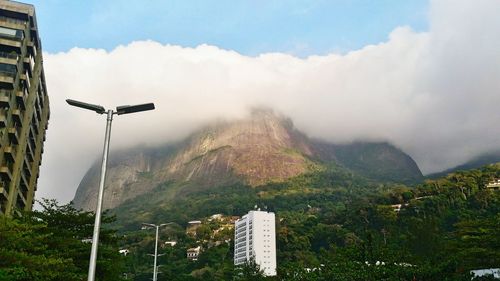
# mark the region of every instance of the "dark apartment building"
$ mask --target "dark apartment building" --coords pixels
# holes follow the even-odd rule
[[[0,214],[11,215],[22,210],[31,210],[34,196],[36,191],[43,151],[43,145],[49,117],[49,105],[43,67],[42,49],[37,26],[34,6],[13,1],[0,0]]]

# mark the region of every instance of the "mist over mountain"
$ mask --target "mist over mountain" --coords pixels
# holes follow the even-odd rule
[[[380,142],[356,142],[348,144],[337,144],[311,139],[296,129],[291,120],[268,109],[254,109],[249,117],[230,121],[218,121],[196,132],[183,141],[154,148],[138,148],[112,153],[108,167],[107,181],[105,187],[104,208],[113,208],[128,200],[149,192],[165,182],[175,182],[186,186],[167,195],[168,199],[175,198],[177,192],[181,193],[193,188],[204,189],[236,183],[244,183],[251,187],[257,187],[261,185],[274,182],[278,183],[305,173],[312,173],[324,170],[329,166],[335,165],[348,170],[355,174],[380,181],[417,182],[423,178],[422,174],[413,159],[402,151],[388,143]],[[78,187],[73,203],[78,208],[93,210],[96,204],[100,165],[96,162],[88,171]]]
[[[450,173],[454,172],[475,169],[489,164],[500,163],[500,151],[493,151],[491,152],[482,154],[471,159],[462,164],[456,166],[445,170],[440,172],[430,174],[425,177],[429,178],[437,178],[445,176]]]

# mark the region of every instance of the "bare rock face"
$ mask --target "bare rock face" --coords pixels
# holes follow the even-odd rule
[[[365,177],[382,181],[413,182],[421,180],[423,176],[413,159],[405,153],[388,143],[357,142],[339,145],[317,140],[311,140],[295,129],[291,121],[268,110],[256,110],[247,118],[231,122],[219,122],[196,133],[180,143],[156,148],[140,148],[118,152],[111,151],[104,196],[104,209],[113,208],[128,200],[149,192],[167,182],[175,182],[180,186],[201,189],[225,185],[237,182],[242,182],[254,187],[271,182],[281,182],[303,173],[323,169],[325,164],[333,163]],[[100,163],[96,163],[89,170],[80,183],[73,202],[74,206],[86,210],[95,210],[99,184]],[[172,198],[189,189],[181,189],[163,193]]]
[[[220,123],[203,131],[192,138],[190,144],[165,165],[161,172],[164,179],[175,178],[185,181],[196,180],[210,181],[213,176],[220,177],[226,174],[231,174],[253,186],[259,185],[271,181],[281,181],[306,171],[308,165],[313,164],[305,157],[311,155],[311,150],[302,135],[296,133],[288,120],[280,118],[268,111],[259,111],[252,114],[251,118],[229,123]]]
[[[105,194],[103,203],[105,208],[112,208],[118,205],[122,202],[135,196],[133,194],[147,192],[150,188],[146,185],[138,185],[137,183],[141,181],[144,176],[151,172],[151,157],[142,153],[130,155],[122,155],[112,158],[108,163],[107,178],[105,188]],[[98,189],[100,174],[101,162],[94,164],[85,175],[78,188],[73,201],[74,206],[81,209],[94,211],[96,207]]]
[[[147,192],[161,183],[167,181],[185,182],[207,187],[213,185],[222,184],[239,181],[255,186],[274,181],[279,182],[306,172],[317,165],[308,159],[313,153],[306,137],[294,129],[290,120],[279,116],[268,110],[255,110],[250,117],[234,122],[220,122],[193,135],[186,141],[174,148],[175,152],[162,155],[153,150],[148,153],[141,151],[112,154],[110,158],[104,196],[104,208],[114,208],[126,200]],[[86,210],[95,210],[99,180],[100,164],[95,164],[86,174],[79,186],[73,201],[74,206]]]

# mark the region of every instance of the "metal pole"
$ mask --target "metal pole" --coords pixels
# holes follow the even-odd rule
[[[155,248],[154,264],[153,281],[157,281],[157,258],[158,254],[157,253],[158,247],[159,229],[160,226],[158,225],[156,225],[156,231]]]
[[[111,127],[113,116],[113,110],[107,110],[107,120],[105,138],[102,161],[101,172],[97,205],[95,216],[95,221],[93,235],[91,253],[89,266],[88,277],[88,281],[94,281],[95,279],[96,263],[98,246],[100,229],[103,197],[107,163],[109,151],[110,137],[111,131]]]

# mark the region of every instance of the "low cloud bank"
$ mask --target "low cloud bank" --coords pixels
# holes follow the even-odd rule
[[[259,106],[270,107],[292,118],[296,126],[310,136],[336,142],[347,142],[361,139],[390,141],[411,155],[425,173],[442,170],[461,163],[481,153],[500,149],[500,35],[500,18],[496,14],[500,7],[500,2],[495,0],[431,1],[429,31],[417,33],[406,27],[396,28],[384,42],[344,54],[308,57],[303,59],[280,53],[271,53],[250,57],[209,45],[192,48],[160,44],[153,41],[134,42],[110,51],[76,48],[64,53],[44,54],[46,75],[52,111],[37,197],[51,197],[66,202],[72,198],[79,182],[87,169],[101,153],[106,117],[65,105],[65,99],[70,98],[111,107],[155,101],[157,111],[118,116],[113,123],[112,148],[122,148],[139,144],[153,145],[181,139],[210,120],[217,118],[237,118],[245,115],[250,107]]]

